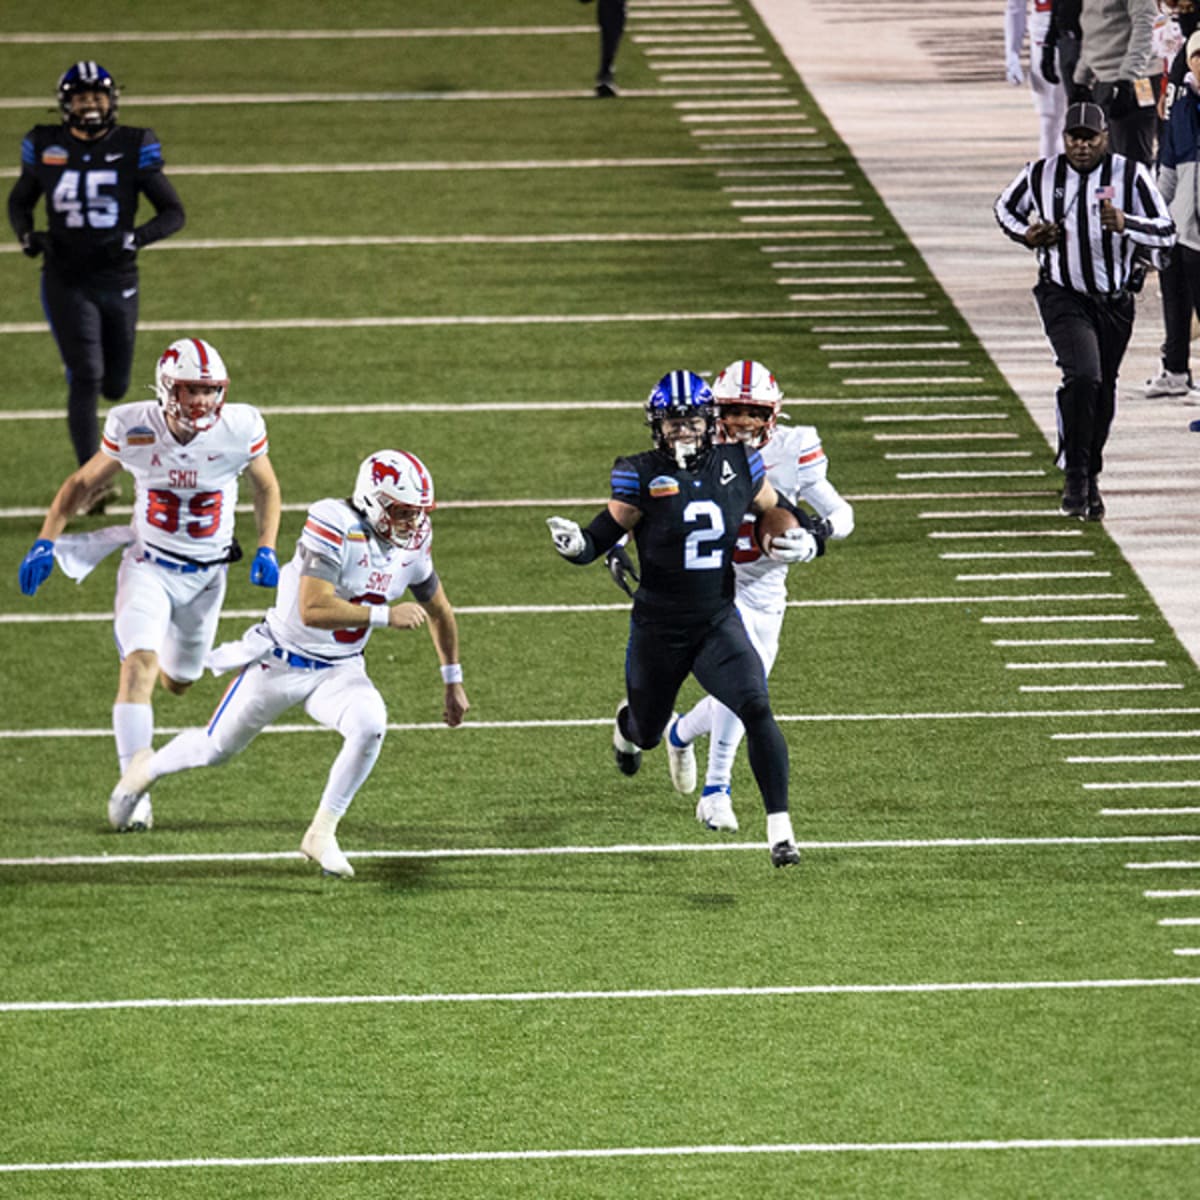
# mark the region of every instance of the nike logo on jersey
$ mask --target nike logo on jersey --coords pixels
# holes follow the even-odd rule
[[[737,473],[727,460],[722,463],[722,469],[719,481],[724,486],[737,477]]]
[[[122,293],[122,297],[126,299],[132,298],[133,296],[137,294],[138,289],[134,286],[133,288],[123,289]]]
[[[123,152],[116,153],[105,153],[105,161],[110,163],[118,160],[123,157]]]

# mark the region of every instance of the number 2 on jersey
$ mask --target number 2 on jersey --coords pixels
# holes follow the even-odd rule
[[[693,500],[684,509],[683,518],[686,525],[692,525],[706,520],[707,526],[692,530],[685,541],[684,552],[684,567],[688,570],[720,570],[723,566],[723,555],[720,549],[705,548],[707,542],[719,541],[723,537],[725,530],[723,515],[719,507],[713,500]]]

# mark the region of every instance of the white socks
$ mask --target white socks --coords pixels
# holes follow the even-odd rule
[[[154,727],[153,710],[151,704],[113,703],[112,720],[120,770],[125,771],[134,753],[139,750],[152,747]]]

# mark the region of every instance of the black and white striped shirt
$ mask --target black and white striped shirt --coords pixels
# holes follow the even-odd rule
[[[1007,236],[1025,246],[1025,232],[1033,222],[1058,222],[1064,233],[1054,245],[1037,249],[1041,277],[1072,290],[1089,294],[1111,294],[1127,286],[1136,246],[1152,250],[1167,249],[1175,243],[1175,227],[1166,204],[1144,165],[1116,154],[1106,154],[1087,176],[1080,174],[1062,154],[1028,163],[994,203],[994,216]],[[1100,224],[1101,197],[1105,195],[1126,215],[1124,232],[1105,231]]]

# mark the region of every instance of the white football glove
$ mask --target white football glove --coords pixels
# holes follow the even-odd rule
[[[816,540],[811,533],[801,527],[795,527],[771,538],[768,557],[776,561],[787,563],[801,563],[808,562],[817,557],[819,548]]]
[[[546,519],[556,550],[567,559],[577,557],[586,547],[581,527],[573,520],[557,517],[550,517]]]
[[[1006,59],[1006,76],[1008,83],[1014,86],[1019,86],[1025,83],[1025,74],[1023,69],[1019,52],[1011,52]]]

